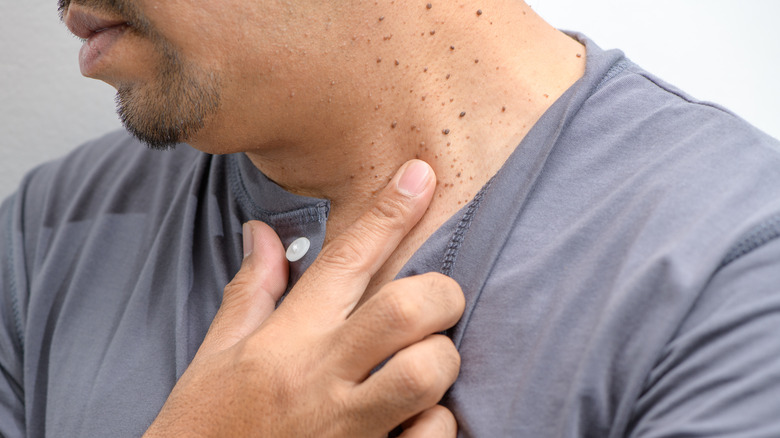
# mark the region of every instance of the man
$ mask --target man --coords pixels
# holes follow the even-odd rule
[[[583,36],[559,33],[518,0],[444,2],[388,1],[74,1],[60,1],[67,27],[86,40],[80,56],[82,72],[117,87],[120,117],[134,137],[159,150],[187,141],[169,152],[147,151],[125,133],[112,134],[32,173],[0,211],[5,252],[2,268],[2,435],[150,435],[382,436],[394,429],[410,436],[508,436],[777,436],[780,306],[778,257],[780,253],[780,153],[779,144],[723,110],[694,100],[637,67],[618,52],[604,52]]]

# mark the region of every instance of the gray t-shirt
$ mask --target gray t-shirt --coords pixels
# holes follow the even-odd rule
[[[461,375],[443,401],[455,412],[462,436],[597,437],[779,437],[780,428],[780,144],[718,106],[697,101],[642,70],[617,51],[603,51],[580,35],[587,46],[587,73],[550,108],[487,186],[427,241],[398,276],[439,270],[461,283],[468,301],[464,317],[450,333],[463,356]],[[170,152],[149,151],[122,131],[89,143],[63,159],[39,167],[27,176],[16,195],[0,206],[0,435],[8,437],[139,436],[148,427],[197,349],[219,305],[222,291],[241,263],[241,223],[254,218],[270,223],[286,244],[303,235],[312,240],[312,250],[290,267],[292,285],[321,249],[330,203],[287,193],[259,173],[244,155],[210,156],[183,145]]]

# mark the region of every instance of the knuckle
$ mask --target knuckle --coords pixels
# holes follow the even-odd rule
[[[461,364],[461,357],[455,345],[449,337],[441,335],[433,335],[439,343],[439,352],[441,360],[439,362],[441,369],[441,375],[447,379],[452,384],[458,376]]]
[[[431,272],[420,276],[425,283],[426,290],[435,292],[428,295],[440,303],[444,304],[447,308],[459,315],[462,314],[465,307],[465,297],[459,284],[452,278],[439,273]]]
[[[220,310],[224,312],[230,312],[234,309],[243,307],[250,298],[250,293],[249,293],[251,285],[249,279],[240,273],[223,288],[223,298]]]
[[[366,262],[362,243],[359,237],[350,233],[346,233],[336,237],[323,249],[318,257],[320,263],[327,267],[333,267],[338,269],[361,270]]]
[[[421,301],[422,294],[413,294],[396,287],[397,288],[390,288],[380,297],[379,311],[388,327],[392,330],[399,330],[412,331],[418,326],[423,315]]]
[[[439,436],[455,436],[457,432],[457,423],[455,418],[451,411],[442,406],[437,406],[434,411],[433,420],[435,422],[434,429],[439,432]]]
[[[223,288],[223,297],[226,297],[236,295],[240,293],[248,286],[249,282],[245,275],[240,272]]]
[[[383,197],[372,206],[368,212],[369,221],[375,225],[385,228],[390,231],[404,230],[406,227],[406,219],[409,215],[411,210],[409,205],[402,200],[391,197]]]
[[[434,403],[436,402],[440,378],[424,357],[418,355],[407,358],[398,368],[397,373],[397,382],[400,393],[410,400],[418,400],[424,403]]]

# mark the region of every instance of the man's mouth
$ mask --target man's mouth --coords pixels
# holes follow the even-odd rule
[[[121,37],[129,27],[127,21],[121,18],[103,17],[72,4],[67,9],[64,19],[65,24],[72,33],[83,40],[84,42],[79,54],[79,61],[82,74],[86,76],[94,76],[100,68],[99,61]]]
[[[126,20],[119,18],[103,18],[72,5],[67,10],[64,20],[65,24],[72,33],[78,37],[87,40],[94,35],[116,27],[127,26]]]

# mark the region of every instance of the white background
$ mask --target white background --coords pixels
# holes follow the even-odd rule
[[[722,104],[775,137],[780,137],[780,39],[775,30],[780,14],[780,0],[745,0],[740,2],[721,0],[528,0],[534,9],[558,28],[582,31],[603,48],[621,47],[632,60],[697,97]],[[13,192],[24,173],[39,163],[61,155],[86,140],[119,127],[114,111],[113,89],[102,83],[81,78],[77,63],[80,42],[68,33],[57,17],[55,0],[0,0],[0,163],[0,199]]]

